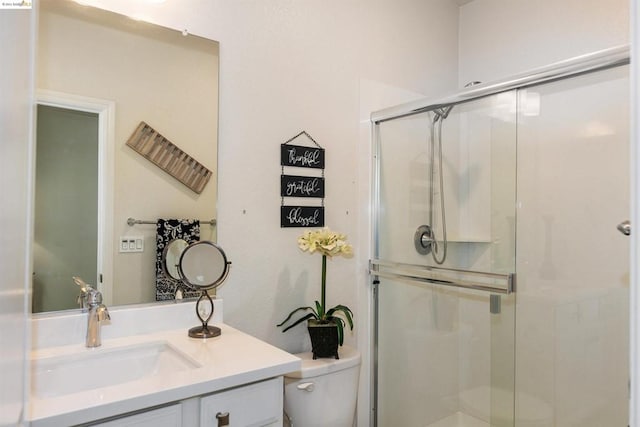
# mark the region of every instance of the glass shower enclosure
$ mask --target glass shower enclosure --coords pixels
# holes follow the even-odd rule
[[[472,88],[445,100],[396,107],[373,114],[375,167],[374,204],[374,253],[370,265],[375,307],[375,333],[373,423],[378,426],[453,427],[522,426],[533,427],[627,425],[629,241],[615,226],[629,217],[628,51],[615,49],[555,65],[506,82]]]

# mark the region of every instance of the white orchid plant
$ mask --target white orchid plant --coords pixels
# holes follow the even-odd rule
[[[281,327],[290,321],[297,312],[309,312],[283,329],[283,333],[303,322],[312,319],[316,319],[320,324],[335,323],[338,329],[338,340],[340,345],[343,345],[344,335],[345,319],[351,330],[353,329],[353,313],[349,308],[343,305],[337,305],[327,310],[326,307],[326,265],[327,257],[331,258],[337,256],[351,257],[353,253],[352,246],[346,242],[347,237],[343,234],[332,231],[327,227],[313,231],[306,231],[298,239],[298,246],[303,251],[311,254],[318,253],[322,255],[322,266],[321,297],[320,301],[315,300],[315,307],[307,306],[299,307],[292,311],[284,321],[276,326]]]

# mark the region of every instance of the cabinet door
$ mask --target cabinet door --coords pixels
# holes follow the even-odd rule
[[[283,400],[283,381],[281,377],[237,388],[207,396],[201,399],[200,427],[215,427],[228,425],[230,427],[247,427],[282,426]],[[224,414],[228,414],[228,424],[224,422]]]
[[[132,415],[126,416],[102,423],[95,424],[96,426],[105,427],[182,427],[182,408],[181,404],[175,404],[170,406],[152,410]]]

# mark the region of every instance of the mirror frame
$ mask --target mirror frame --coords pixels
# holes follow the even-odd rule
[[[179,263],[179,267],[178,269],[183,281],[188,285],[197,290],[209,290],[214,289],[221,285],[226,279],[229,273],[231,264],[222,248],[213,242],[204,240],[195,242],[186,247],[182,252]],[[219,276],[212,282],[206,285],[203,285],[193,282],[185,275],[183,265],[186,256],[188,255],[189,251],[204,245],[211,246],[217,250],[222,257],[223,266]]]

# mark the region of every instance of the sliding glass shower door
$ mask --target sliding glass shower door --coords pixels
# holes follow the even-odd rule
[[[379,273],[377,318],[378,356],[377,418],[379,426],[454,427],[512,426],[514,417],[514,371],[515,299],[511,288],[515,266],[516,93],[512,91],[457,105],[450,111],[428,112],[378,124],[378,236],[377,261],[372,262]]]
[[[517,303],[516,354],[516,426],[528,426],[536,419],[539,426],[570,427],[628,426],[629,284],[629,238],[618,231],[616,226],[629,218],[630,173],[629,152],[629,66],[622,66],[520,90],[521,103],[532,105],[531,111],[518,114],[518,137]]]
[[[628,425],[629,243],[624,224],[629,217],[629,67],[619,61],[596,69],[466,101],[458,99],[451,109],[439,105],[376,122],[375,256],[371,263],[376,305],[376,340],[374,417],[379,427],[587,427]]]

